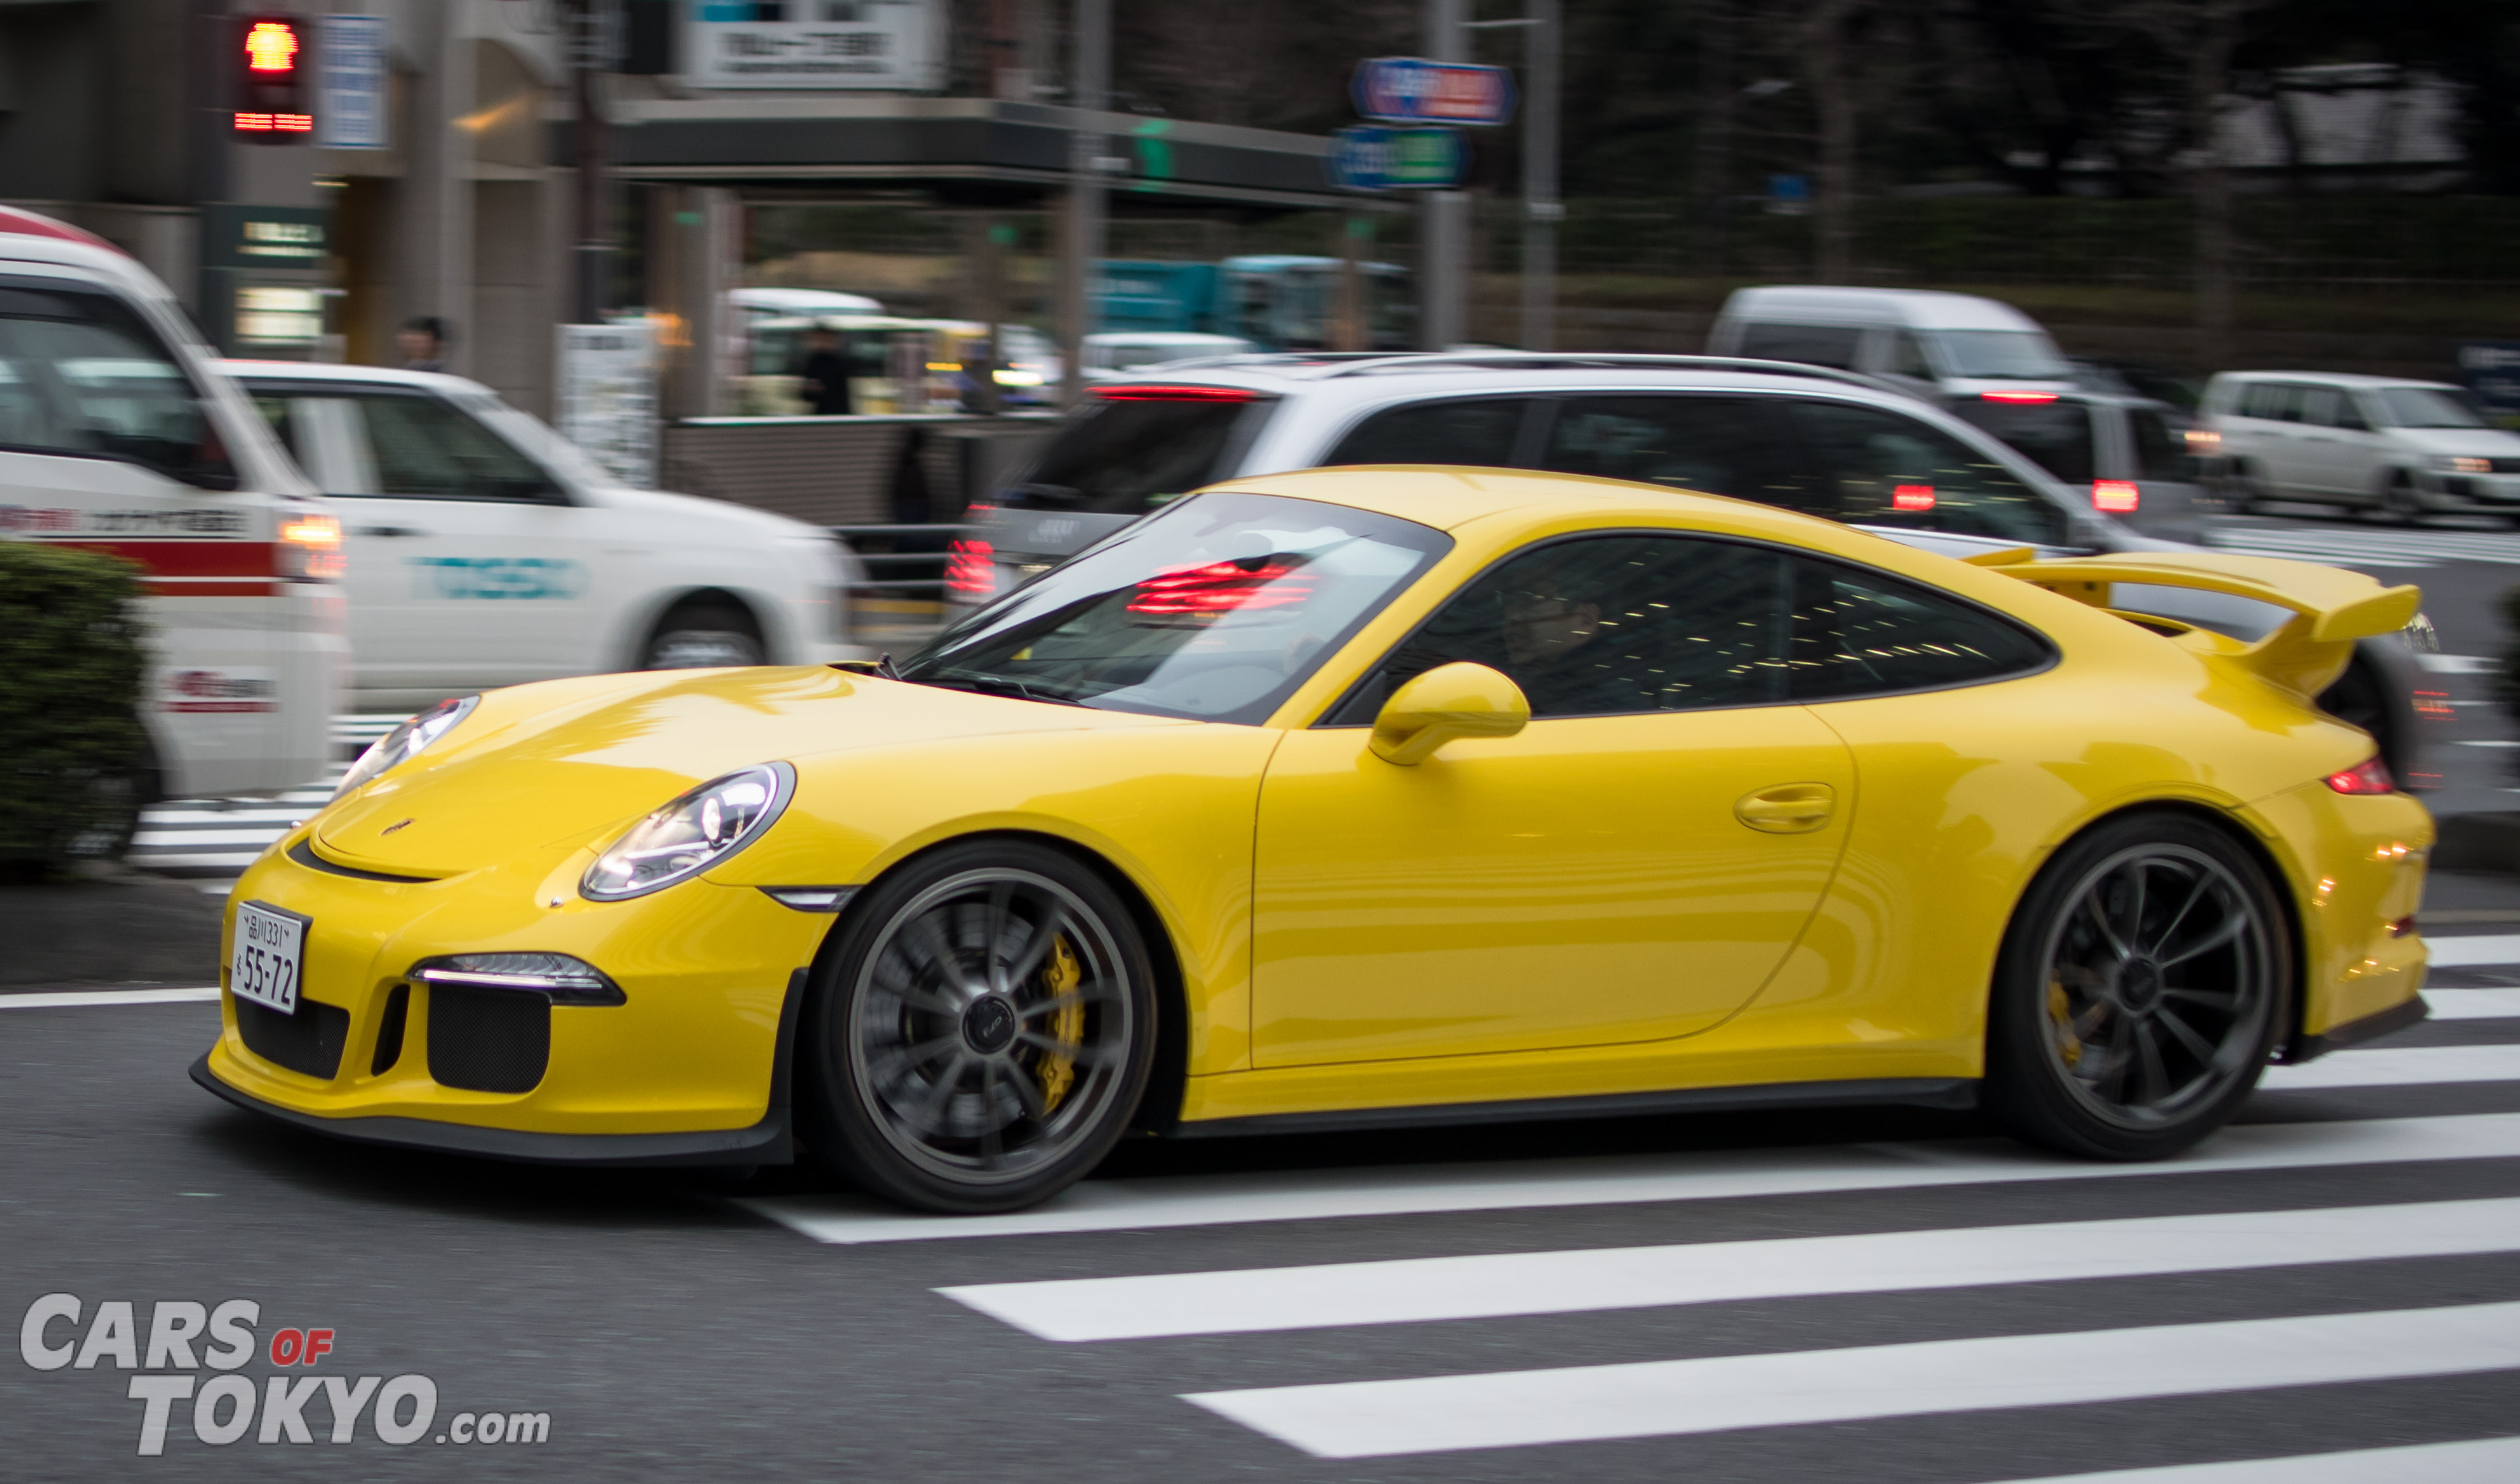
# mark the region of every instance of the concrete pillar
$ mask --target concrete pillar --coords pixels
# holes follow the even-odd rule
[[[665,319],[659,330],[664,360],[659,385],[660,413],[667,420],[723,415],[729,408],[726,295],[736,286],[741,269],[741,201],[733,191],[718,188],[658,186],[649,189],[646,302],[652,311]]]
[[[1465,191],[1430,191],[1421,193],[1418,278],[1419,303],[1419,343],[1424,349],[1439,350],[1468,338],[1470,196]],[[1468,14],[1467,0],[1423,0],[1421,51],[1428,60],[1462,63],[1468,60],[1468,34],[1462,26]]]
[[[1103,255],[1105,235],[1105,180],[1101,163],[1106,148],[1105,137],[1079,117],[1071,131],[1068,165],[1069,184],[1065,194],[1058,331],[1066,371],[1063,400],[1072,404],[1084,395],[1082,341],[1092,328],[1090,286],[1096,261]],[[1111,0],[1075,0],[1074,61],[1069,105],[1080,113],[1099,113],[1108,107]]]
[[[463,33],[472,0],[442,0],[436,5],[411,8],[411,51],[425,61],[421,72],[411,80],[408,125],[409,157],[397,241],[404,311],[396,320],[431,314],[449,320],[453,335],[446,358],[448,371],[468,375],[473,364],[473,252],[472,136],[458,121],[472,112],[473,89],[472,42]]]

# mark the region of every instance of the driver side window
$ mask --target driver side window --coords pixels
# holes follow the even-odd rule
[[[560,503],[561,488],[541,467],[456,407],[428,395],[364,395],[356,398],[376,472],[377,495],[533,503]]]

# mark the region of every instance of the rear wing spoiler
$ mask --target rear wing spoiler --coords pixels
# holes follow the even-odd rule
[[[2134,553],[2041,561],[2029,547],[1986,553],[1970,562],[2086,604],[2113,611],[2112,588],[2119,583],[2179,587],[2252,600],[2285,609],[2296,615],[2254,644],[2226,640],[2220,652],[2269,682],[2308,699],[2325,689],[2345,669],[2355,641],[2394,633],[2415,618],[2422,594],[2414,585],[2386,586],[2363,574],[2337,567],[2275,558],[2211,553]]]

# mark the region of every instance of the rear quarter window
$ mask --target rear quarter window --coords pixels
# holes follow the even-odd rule
[[[1853,369],[1862,331],[1853,327],[1805,324],[1753,322],[1743,326],[1736,354],[1750,358],[1778,360],[1843,369]]]
[[[2040,403],[2002,402],[1977,399],[1962,402],[1952,410],[2032,459],[2066,483],[2089,483],[2094,476],[2094,440],[2092,411],[2085,403],[2062,400]]]

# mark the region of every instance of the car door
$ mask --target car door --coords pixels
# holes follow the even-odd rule
[[[1707,1029],[1752,999],[1787,954],[1827,885],[1855,807],[1850,756],[1833,732],[1782,697],[1785,557],[1772,548],[1667,533],[1628,533],[1548,543],[1513,557],[1469,585],[1391,653],[1321,726],[1287,735],[1262,783],[1255,863],[1254,1063],[1266,1067],[1653,1041]],[[1518,736],[1458,743],[1414,768],[1390,765],[1369,750],[1367,729],[1385,695],[1415,673],[1459,659],[1493,664],[1524,687],[1534,718]]]
[[[571,505],[563,488],[542,466],[451,402],[422,390],[314,382],[297,385],[257,385],[255,394],[320,486],[342,500],[355,689],[364,693],[476,690],[579,672],[608,602],[607,564],[597,558],[595,511]]]
[[[2271,492],[2279,496],[2313,497],[2311,460],[2312,448],[2303,438],[2301,426],[2303,386],[2286,382],[2254,382],[2249,388],[2242,403],[2244,415],[2251,420],[2249,461]]]

